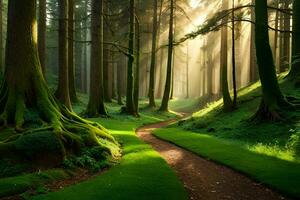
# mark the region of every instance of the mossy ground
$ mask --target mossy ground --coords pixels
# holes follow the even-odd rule
[[[161,157],[147,145],[141,142],[135,135],[134,129],[140,126],[146,124],[158,122],[169,118],[173,118],[177,115],[175,112],[165,113],[159,112],[155,109],[151,109],[147,107],[147,99],[140,101],[141,110],[139,118],[120,114],[121,107],[114,102],[107,104],[109,118],[104,118],[90,119],[101,124],[109,130],[122,146],[123,152],[123,157],[120,164],[114,167],[107,173],[84,183],[76,185],[55,193],[44,196],[38,197],[38,199],[50,198],[67,199],[93,199],[94,196],[112,199],[121,199],[125,196],[132,196],[132,198],[145,199],[165,199],[169,196],[175,197],[172,199],[186,199],[186,194],[181,184],[178,180],[176,176]],[[0,183],[4,180],[5,185],[0,186],[0,191],[3,191],[2,195],[21,193],[29,189],[34,189],[39,193],[47,193],[47,189],[40,190],[45,182],[56,180],[58,178],[54,177],[47,179],[40,179],[36,177],[37,172],[31,172],[31,168],[30,163],[19,165],[14,163],[6,162],[2,167],[0,164]],[[74,169],[74,165],[91,169],[93,171],[99,171],[100,168],[106,167],[108,163],[104,161],[98,162],[92,160],[87,156],[94,152],[88,149],[87,152],[82,156],[73,157],[67,160],[64,164],[64,168],[60,169],[62,173],[66,174],[65,170]],[[182,107],[192,109],[199,105],[199,100],[175,100],[171,101],[171,109],[181,111]],[[88,97],[84,95],[79,94],[81,101],[74,106],[74,111],[77,113],[84,111]],[[10,131],[0,134],[0,141],[10,136]],[[22,184],[17,184],[18,187],[7,187],[19,182],[20,179]],[[71,193],[74,188],[78,189],[81,193]]]

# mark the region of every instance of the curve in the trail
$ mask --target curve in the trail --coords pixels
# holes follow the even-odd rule
[[[137,129],[136,133],[140,138],[152,146],[157,151],[161,154],[161,155],[174,170],[179,178],[183,183],[189,194],[191,200],[271,200],[282,200],[287,198],[256,182],[245,176],[226,167],[207,160],[179,147],[157,138],[151,134],[155,129],[164,127],[176,121],[175,119],[151,125],[147,125]]]

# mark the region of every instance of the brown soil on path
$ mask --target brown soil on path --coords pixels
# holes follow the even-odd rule
[[[148,125],[140,128],[136,131],[138,136],[153,147],[157,151],[161,154],[161,155],[174,170],[188,192],[191,200],[282,200],[287,198],[273,191],[243,175],[240,174],[227,167],[220,165],[202,158],[190,152],[179,147],[159,139],[152,135],[151,132],[156,129],[164,127],[176,121],[176,118],[168,121],[151,125]]]

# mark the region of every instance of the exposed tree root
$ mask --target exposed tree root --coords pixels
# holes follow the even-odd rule
[[[120,156],[120,150],[117,142],[109,133],[106,129],[97,123],[83,119],[74,113],[70,111],[65,107],[57,102],[48,90],[42,90],[42,87],[36,87],[35,94],[38,98],[34,99],[34,102],[29,102],[25,95],[21,93],[16,94],[15,92],[1,92],[0,105],[2,99],[6,101],[5,106],[0,117],[0,126],[3,128],[14,127],[16,134],[3,142],[6,143],[16,143],[16,147],[20,140],[24,143],[27,137],[34,142],[38,141],[39,138],[33,140],[32,136],[36,135],[38,138],[41,133],[52,133],[52,137],[58,141],[54,144],[61,144],[61,148],[59,155],[63,157],[59,159],[54,159],[54,161],[61,162],[70,154],[79,154],[84,147],[100,147],[105,152],[116,158]],[[33,124],[26,119],[27,115],[29,107],[31,111],[34,110],[38,113],[37,118],[32,121],[41,121],[43,125],[33,128],[32,129]],[[45,156],[55,157],[57,155],[46,155],[54,152],[44,152],[41,148],[41,152],[45,153]],[[38,155],[42,157],[39,152],[33,155]],[[28,159],[35,159],[35,156],[34,156]],[[16,152],[17,153],[26,153],[27,152]],[[41,134],[45,138],[45,134]]]
[[[284,110],[292,110],[296,108],[297,106],[291,103],[286,99],[284,99],[278,102],[274,101],[273,103],[268,105],[266,104],[265,103],[263,99],[261,102],[258,110],[255,114],[250,120],[250,121],[255,122],[268,121],[272,122],[279,121],[285,121],[287,120],[283,113]]]

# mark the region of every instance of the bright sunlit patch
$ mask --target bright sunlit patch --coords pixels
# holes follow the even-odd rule
[[[192,8],[197,8],[199,6],[200,2],[200,0],[190,0],[190,3],[189,3]]]
[[[32,26],[33,31],[32,29],[33,35],[33,40],[36,45],[38,41],[37,23],[36,19],[33,24],[33,28]]]

